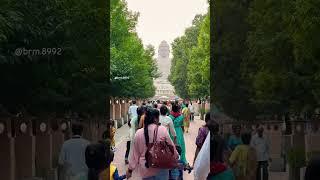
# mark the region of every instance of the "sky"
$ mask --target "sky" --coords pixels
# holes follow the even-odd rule
[[[164,40],[171,44],[175,38],[183,35],[186,28],[192,25],[192,21],[197,14],[206,14],[208,6],[207,0],[126,0],[128,4],[129,9],[135,12],[139,12],[140,14],[137,27],[136,29],[139,36],[142,40],[144,45],[150,44],[156,47],[156,52],[160,43],[160,42]]]

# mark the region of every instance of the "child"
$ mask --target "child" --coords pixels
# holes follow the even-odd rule
[[[110,132],[111,146],[112,151],[115,151],[115,141],[114,137],[116,132],[116,130],[114,126],[114,121],[111,121],[110,125],[110,129],[111,131]]]
[[[116,130],[114,127],[114,122],[112,121],[108,122],[107,121],[107,125],[108,129],[103,132],[102,136],[102,140],[105,141],[110,140],[111,146],[111,148],[114,152],[115,150],[115,142],[114,138]]]
[[[189,164],[186,165],[180,158],[182,149],[181,148],[180,146],[176,146],[177,151],[179,155],[178,167],[169,171],[169,180],[183,180],[183,171],[188,171],[189,175],[191,173],[192,169],[189,165]]]
[[[121,180],[126,179],[126,175],[120,176],[119,176],[117,168],[112,164],[113,158],[114,160],[114,155],[112,150],[110,150],[110,143],[108,146],[108,141],[104,142],[100,142],[96,144],[89,145],[87,148],[85,153],[86,163],[89,169],[88,176],[88,180]]]

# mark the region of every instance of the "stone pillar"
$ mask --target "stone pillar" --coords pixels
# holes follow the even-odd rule
[[[119,100],[115,100],[115,105],[114,103],[115,109],[115,116],[114,117],[116,118],[113,118],[117,121],[118,127],[122,126],[121,117],[121,106]]]
[[[0,170],[1,168],[0,175],[1,179],[13,180],[17,179],[15,177],[15,165],[14,146],[14,139],[12,138],[11,131],[11,122],[9,118],[1,118],[0,121],[0,148],[1,146],[0,155]]]
[[[113,105],[112,100],[110,100],[110,120],[113,120],[114,118],[114,103]]]
[[[127,124],[128,119],[127,118],[127,109],[126,105],[127,105],[124,99],[123,101],[122,99],[121,104],[121,116],[123,119],[125,124],[126,122]]]
[[[313,122],[315,123],[310,123],[310,130],[305,136],[306,148],[306,152],[309,153],[310,153],[311,157],[309,158],[311,158],[316,155],[320,155],[319,153],[320,151],[320,145],[319,141],[320,137],[320,132],[319,128],[320,124],[319,122]]]
[[[64,133],[62,132],[62,128],[67,128],[67,125],[62,125],[63,119],[53,119],[51,120],[52,138],[52,145],[53,143],[52,150],[52,167],[57,167],[58,165],[58,160],[62,145],[64,141]]]
[[[35,139],[33,135],[32,134],[32,124],[30,119],[23,119],[19,118],[14,121],[16,121],[15,128],[16,135],[17,135],[15,139],[15,157],[16,163],[15,161],[16,169],[16,179],[29,178],[35,176]]]
[[[297,121],[292,123],[293,125],[293,147],[297,147],[305,149],[305,141],[304,137],[305,133],[305,122],[304,122]]]
[[[33,128],[36,128],[36,157],[35,155],[36,161],[36,175],[39,177],[47,177],[49,174],[50,169],[52,169],[52,137],[50,133],[50,124],[48,120],[46,119],[36,119],[36,127]]]

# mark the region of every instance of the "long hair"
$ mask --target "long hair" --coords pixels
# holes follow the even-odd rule
[[[148,148],[149,143],[149,139],[148,126],[151,124],[155,123],[155,119],[159,118],[159,111],[157,109],[151,108],[147,108],[146,115],[144,121],[144,133],[146,145]],[[147,159],[146,157],[146,162],[145,166],[148,168],[149,168],[147,160]],[[147,151],[146,153],[148,153]]]
[[[137,112],[138,116],[137,119],[139,125],[140,121],[140,120],[143,114],[144,116],[145,112],[146,114],[147,108],[146,106],[141,106],[137,108]]]
[[[173,112],[179,112],[180,110],[180,106],[177,104],[173,104],[172,109]]]
[[[224,147],[225,143],[223,138],[219,135],[219,124],[213,120],[211,119],[207,121],[206,125],[208,128],[210,132],[210,161],[211,163],[218,162],[223,163],[224,159],[223,157]]]
[[[106,142],[100,142],[98,143],[89,145],[86,149],[85,154],[85,158],[87,167],[89,168],[88,175],[88,180],[98,180],[99,178],[99,174],[107,168],[109,167],[113,159],[114,155],[110,148],[110,143]]]

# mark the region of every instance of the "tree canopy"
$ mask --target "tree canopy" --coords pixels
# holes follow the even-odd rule
[[[210,21],[209,15],[196,15],[193,21],[192,26],[186,29],[184,35],[180,37],[176,38],[172,44],[172,50],[173,56],[170,75],[169,76],[169,80],[175,88],[175,92],[182,98],[201,98],[209,95],[209,61],[210,53],[209,49],[210,35],[209,21]]]
[[[107,5],[96,0],[91,1],[79,0],[60,1],[50,0],[43,2],[41,1],[29,0],[21,2],[14,0],[5,0],[1,1],[0,12],[1,26],[0,24],[0,80],[1,84],[0,97],[0,103],[10,112],[15,113],[19,111],[23,108],[32,113],[39,113],[54,112],[63,113],[67,111],[94,113],[99,113],[101,114],[105,112],[105,101],[109,88],[108,66],[106,57],[108,53],[107,42],[108,41],[107,32]],[[16,54],[18,48],[43,52],[45,54]],[[53,53],[54,50],[61,53]]]
[[[214,33],[212,38],[214,42],[214,53],[212,85],[214,86],[212,94],[214,98],[214,102],[222,106],[223,110],[228,114],[237,119],[246,119],[253,118],[259,114],[277,114],[282,115],[288,112],[298,113],[307,112],[310,114],[319,104],[319,71],[320,73],[319,59],[320,37],[317,32],[320,28],[319,21],[320,3],[315,0],[297,0],[291,1],[287,0],[281,1],[271,0],[267,1],[259,0],[236,1],[223,0],[218,0],[213,3],[214,12],[213,17],[214,23]]]
[[[153,79],[159,76],[154,58],[155,52],[155,48],[151,45],[144,47],[141,40],[138,36],[135,30],[139,14],[129,11],[124,0],[113,0],[111,6],[111,71],[112,96],[128,98],[148,98],[155,95],[155,88],[153,84]]]

